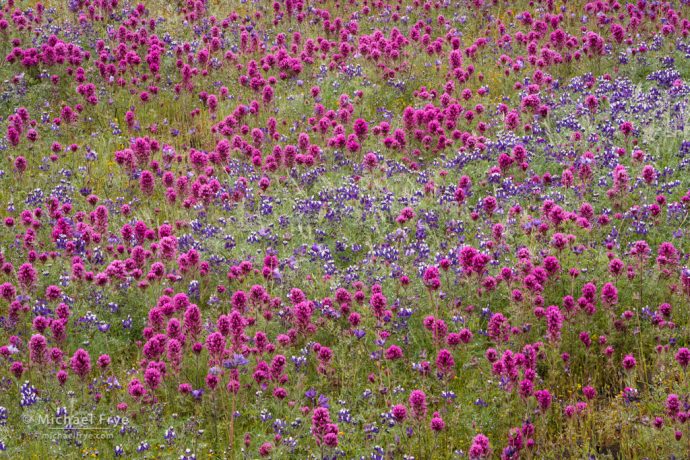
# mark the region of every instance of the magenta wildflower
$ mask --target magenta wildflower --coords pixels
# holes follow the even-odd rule
[[[393,417],[397,422],[401,422],[405,420],[407,416],[407,409],[404,405],[398,404],[399,405],[394,405],[391,410],[391,414]]]
[[[690,349],[683,347],[676,352],[675,357],[676,362],[685,370],[690,362]]]
[[[468,451],[468,455],[471,460],[482,460],[488,458],[491,454],[492,451],[490,445],[489,440],[486,436],[482,434],[477,434],[474,438],[470,447]]]
[[[317,407],[314,411],[312,417],[312,426],[311,431],[316,440],[318,446],[319,445],[324,444],[330,447],[336,447],[338,442],[337,436],[338,434],[338,425],[331,423],[330,415],[328,409],[323,407]]]
[[[452,372],[455,366],[455,362],[452,354],[449,350],[445,349],[441,349],[438,353],[436,361],[436,365],[438,369],[441,374],[448,374]]]
[[[421,418],[425,416],[427,411],[426,394],[421,390],[413,390],[410,395],[408,402],[413,414],[417,418]]]
[[[535,397],[540,409],[543,413],[547,411],[551,405],[552,401],[552,396],[549,390],[543,389],[544,390],[539,390],[535,392]]]
[[[26,263],[21,265],[17,272],[17,278],[19,283],[21,287],[25,289],[29,289],[33,288],[37,280],[37,272],[31,263]]]
[[[628,354],[623,358],[622,363],[623,368],[627,371],[630,371],[636,367],[636,360],[632,354]]]
[[[430,427],[432,431],[437,433],[444,430],[445,427],[445,423],[438,413],[437,411],[433,416],[430,422]]]
[[[87,351],[83,349],[78,349],[71,358],[70,363],[71,368],[73,372],[83,380],[88,375],[91,370],[91,362],[90,357]]]
[[[399,359],[403,357],[403,353],[401,349],[401,348],[396,345],[391,345],[385,352],[385,358],[388,360],[395,360]]]
[[[32,336],[29,342],[30,360],[33,363],[40,364],[44,363],[47,357],[47,342],[44,336],[37,334]]]

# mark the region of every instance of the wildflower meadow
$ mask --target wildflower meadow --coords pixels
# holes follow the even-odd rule
[[[0,0],[0,459],[297,459],[301,460],[690,459],[690,28],[690,0]]]

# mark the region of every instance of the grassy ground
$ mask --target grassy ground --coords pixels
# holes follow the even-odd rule
[[[688,341],[688,298],[680,271],[687,263],[687,157],[681,145],[687,140],[689,63],[680,29],[665,38],[650,6],[628,42],[620,44],[582,1],[555,4],[565,17],[559,27],[579,38],[583,27],[599,33],[608,46],[604,55],[541,68],[551,82],[539,81],[516,34],[534,29],[522,22],[523,11],[544,20],[546,4],[504,2],[479,8],[463,3],[424,7],[403,1],[399,23],[391,22],[398,3],[376,7],[366,16],[363,4],[328,1],[305,6],[305,21],[285,17],[275,24],[270,2],[209,2],[199,21],[185,20],[185,4],[146,2],[145,19],[157,21],[155,33],[165,44],[158,79],[144,64],[152,36],[133,50],[143,61],[124,70],[122,87],[99,76],[97,40],[104,40],[107,61],[116,63],[117,29],[132,20],[133,3],[120,3],[107,21],[82,20],[64,3],[45,2],[44,20],[30,32],[11,25],[0,42],[0,56],[11,53],[15,37],[22,48],[44,45],[51,33],[90,52],[83,83],[94,83],[99,102],[93,106],[75,91],[78,84],[65,65],[22,67],[18,62],[0,64],[0,114],[4,131],[20,106],[36,120],[37,142],[0,140],[3,155],[0,194],[3,217],[17,221],[0,234],[0,249],[13,269],[0,277],[17,288],[17,296],[1,301],[0,343],[16,345],[17,353],[3,354],[0,404],[8,413],[0,437],[9,458],[57,457],[210,458],[469,458],[474,437],[485,433],[497,458],[681,458],[688,455],[687,424],[665,407],[669,394],[678,394],[687,406],[687,377],[673,357]],[[358,31],[344,41],[354,48],[350,57],[328,69],[336,51],[317,52],[300,74],[281,79],[276,69],[258,71],[263,78],[276,77],[274,100],[241,119],[230,136],[212,129],[240,106],[261,100],[262,94],[238,83],[252,60],[261,66],[282,32],[292,44],[292,34],[341,42],[337,33],[326,33],[316,9],[358,24]],[[430,132],[422,123],[406,130],[408,143],[403,150],[387,149],[372,127],[386,120],[393,130],[404,128],[403,110],[442,108],[453,35],[461,39],[461,51],[483,36],[489,40],[473,58],[463,55],[463,69],[476,69],[450,95],[476,115],[472,123],[460,118],[457,129],[480,138],[484,151],[460,141],[437,151],[414,139],[414,129]],[[265,129],[274,116],[280,137],[257,146],[264,164],[275,146],[297,145],[302,132],[322,151],[316,164],[266,170],[237,150],[202,176],[219,181],[219,189],[208,202],[183,192],[173,204],[166,199],[163,171],[197,182],[202,174],[190,164],[192,148],[210,154],[224,137],[252,142],[251,129]],[[201,310],[203,331],[184,343],[182,366],[175,372],[168,356],[147,357],[143,345],[175,317],[185,324],[184,309],[173,313],[157,328],[151,312],[162,298],[184,292]],[[221,315],[232,312],[232,293],[261,285],[281,305],[253,305],[244,312],[246,341],[227,340],[227,358],[238,352],[248,360],[236,372],[191,347],[195,340],[204,345]],[[368,121],[370,133],[355,153],[328,144],[335,130],[322,135],[308,126],[317,102],[337,112],[343,94],[353,105],[349,121],[338,121],[347,137],[357,117]],[[535,396],[521,397],[485,356],[488,349],[519,353],[540,342],[536,364],[518,364],[519,381],[528,380],[554,397],[549,410],[539,410]],[[211,16],[221,21],[237,12],[221,35],[218,67],[191,59],[193,90],[174,91],[181,78],[175,48],[186,44],[197,54],[211,37]],[[140,242],[123,238],[122,226],[139,222],[156,231],[168,223],[178,242],[177,257],[194,247],[209,269],[163,259],[155,249],[160,236]],[[395,26],[410,40],[398,59],[384,55],[378,63],[402,69],[390,80],[379,65],[356,50],[362,37],[381,30],[387,38]],[[145,135],[174,150],[180,159],[165,165],[161,151],[153,154],[161,172],[149,164],[130,172],[114,156]],[[71,414],[95,414],[96,419],[68,439],[41,435],[61,406]],[[298,326],[289,291],[299,287],[313,304],[312,331],[281,345],[279,336]],[[517,110],[533,82],[541,100],[550,109],[546,118],[522,110],[518,129],[507,131],[498,103]],[[48,214],[50,196],[69,204],[72,251],[51,235],[58,219]],[[338,447],[323,445],[311,428],[316,407],[327,406],[338,433]],[[426,392],[428,412],[424,417],[394,421],[391,406],[405,404],[414,388]],[[470,329],[472,341],[453,347],[433,336],[424,323],[429,314],[444,321],[450,333]],[[585,201],[594,207],[587,229],[571,218],[556,224],[541,209],[547,200],[576,215]],[[39,332],[66,356],[56,364],[36,363],[27,344]],[[134,398],[127,388],[135,377],[143,382],[149,362],[167,363],[160,386],[145,384],[148,398]],[[287,381],[255,382],[254,370],[279,354],[285,356]],[[472,275],[463,268],[457,252],[467,244],[488,255],[487,271]],[[363,321],[354,327],[334,299],[337,288],[363,292],[363,302],[350,302]],[[127,260],[136,245],[150,251],[138,274],[130,267],[121,279],[107,269],[114,260]],[[561,268],[532,292],[524,279],[550,255],[557,256]],[[596,313],[566,309],[565,295],[578,300],[587,282],[596,284]],[[498,157],[520,143],[527,149],[527,166],[497,173]],[[418,20],[430,26],[429,39],[444,42],[441,53],[430,57],[410,33]],[[63,341],[37,321],[55,322],[60,301],[72,310]],[[559,340],[551,339],[542,308],[556,304],[565,317]],[[500,312],[515,329],[505,343],[489,335],[489,319]],[[109,208],[106,231],[77,227],[79,211],[88,227],[97,204]],[[81,380],[69,362],[78,347],[89,351],[93,369]],[[390,319],[377,318],[368,303],[379,283],[391,309]],[[107,273],[105,284],[72,277],[73,256],[81,256],[87,272]],[[447,258],[451,268],[440,271],[440,290],[426,289],[422,275],[426,267],[439,265]],[[616,196],[607,196],[615,166],[625,166],[631,180]],[[666,268],[655,260],[662,242],[672,242],[680,257]],[[53,123],[64,105],[85,105],[76,123]],[[37,268],[36,286],[24,289],[16,272],[27,261]],[[451,373],[436,375],[436,356],[447,347],[456,362]],[[267,48],[241,52],[241,30],[254,31]],[[20,213],[41,207],[32,245]],[[155,262],[162,262],[170,278],[139,285]],[[676,72],[680,90],[648,78],[661,69]],[[141,168],[155,171],[155,187],[150,195],[139,189]],[[472,179],[466,202],[459,206],[453,197],[462,175]],[[279,257],[278,273],[266,279],[260,271],[267,253]],[[227,278],[229,269],[247,260],[257,269],[238,279]],[[25,380],[38,389],[38,403],[20,404]],[[608,281],[617,289],[618,302],[606,306],[599,293]],[[322,373],[315,343],[332,348],[333,356]],[[551,244],[556,233],[571,234],[576,242],[559,251]],[[646,261],[631,253],[632,244],[641,239],[652,248]],[[619,257],[634,276],[611,274],[608,262]],[[498,58],[503,54],[524,66],[506,76]],[[592,153],[591,178],[576,176],[587,151]],[[392,344],[402,348],[403,358],[390,361],[379,356]],[[5,19],[17,8],[27,13],[37,2],[18,2],[4,9]],[[275,349],[259,352],[256,332],[264,332]],[[366,152],[375,152],[379,165],[369,171],[361,165]],[[648,185],[641,178],[644,165],[653,165],[658,177]],[[415,217],[402,225],[395,220],[404,207],[414,208]],[[200,98],[201,91],[219,96],[214,112]],[[595,114],[582,106],[590,93],[601,101]],[[498,198],[497,212],[482,210],[487,195]],[[62,287],[60,299],[45,299],[49,284]],[[636,357],[636,368],[626,371],[620,363],[628,353]],[[9,318],[12,301],[26,307],[17,320]],[[429,428],[434,411],[446,424],[439,432]],[[629,138],[620,133],[620,124],[630,121],[636,130]],[[565,408],[587,401],[586,409],[567,417]],[[572,187],[560,182],[564,170],[576,172]],[[213,391],[205,379],[219,370],[220,385]],[[500,280],[502,267],[514,269],[515,281]],[[672,304],[673,313],[660,321],[659,305]],[[183,382],[204,393],[193,396],[178,390]],[[22,362],[25,371],[19,378],[11,373],[12,362]],[[139,96],[153,84],[159,88],[146,103]],[[102,353],[113,360],[105,370],[95,365]],[[506,32],[514,38],[511,47],[496,44]],[[422,88],[439,92],[433,100],[420,98]],[[225,389],[229,381],[241,382],[237,395]],[[584,398],[582,387],[595,387],[596,398]],[[530,263],[518,259],[519,248],[528,248]],[[28,161],[23,174],[15,166],[19,155]],[[63,386],[56,379],[60,368],[70,375]],[[126,112],[135,112],[135,125],[127,128]],[[582,332],[591,335],[592,346],[582,346]],[[101,241],[87,241],[83,233],[98,233]],[[236,60],[222,62],[226,50],[237,54]],[[499,222],[505,229],[501,239],[492,233]],[[222,197],[241,189],[245,192],[236,200]],[[610,11],[608,21],[630,23]],[[52,143],[61,143],[55,159],[50,159]],[[314,85],[322,90],[318,101],[309,93]],[[263,176],[271,180],[265,192],[258,183]],[[549,33],[536,40],[540,50],[548,41]],[[678,16],[687,17],[687,6],[677,5]],[[657,194],[666,197],[654,216]],[[286,399],[275,397],[274,389],[286,389]],[[632,158],[637,148],[645,152],[643,161]],[[74,434],[57,421],[56,432]],[[521,429],[521,442],[507,440]],[[432,371],[418,372],[426,360]],[[106,418],[124,416],[124,424]]]

